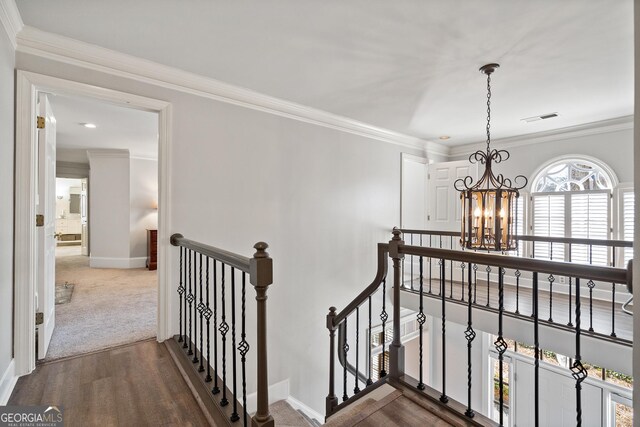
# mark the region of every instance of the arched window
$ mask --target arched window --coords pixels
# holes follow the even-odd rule
[[[531,186],[532,216],[532,230],[534,235],[550,237],[566,237],[596,239],[611,239],[612,209],[611,199],[614,186],[617,180],[613,173],[607,166],[596,161],[578,158],[563,158],[555,161],[542,168],[534,178]],[[559,260],[607,265],[610,255],[606,247],[589,247],[585,245],[573,245],[569,254],[568,246],[561,244],[537,243],[534,249],[537,257]]]

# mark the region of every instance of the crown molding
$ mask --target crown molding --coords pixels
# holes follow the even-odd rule
[[[427,140],[400,133],[320,110],[270,96],[172,67],[70,38],[47,32],[25,25],[17,38],[17,51],[61,62],[182,92],[269,113],[288,118],[418,150],[427,151]],[[429,142],[434,153],[443,149]]]
[[[625,130],[633,129],[634,125],[633,115],[578,125],[559,129],[500,139],[492,140],[492,145],[497,148],[505,149],[535,144],[558,141]],[[452,147],[450,151],[450,156],[458,156],[467,155],[486,147],[486,142],[479,142]]]
[[[128,149],[93,149],[91,150],[87,150],[87,155],[90,160],[96,158],[123,158],[130,159],[130,154]]]
[[[0,0],[0,22],[5,30],[15,50],[17,47],[17,34],[25,27],[18,9],[15,0]]]

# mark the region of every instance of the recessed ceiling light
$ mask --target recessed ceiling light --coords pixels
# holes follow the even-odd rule
[[[442,135],[444,136],[440,136],[439,139],[442,140],[446,140],[450,139],[450,136],[446,135]]]
[[[81,123],[81,125],[87,128],[94,129],[97,127],[95,124],[91,123]]]

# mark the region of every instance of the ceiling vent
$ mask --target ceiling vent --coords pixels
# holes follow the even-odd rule
[[[521,119],[521,121],[523,121],[527,123],[534,122],[536,121],[549,119],[553,118],[558,117],[558,112],[553,112],[555,113],[549,113],[537,116],[526,118]]]

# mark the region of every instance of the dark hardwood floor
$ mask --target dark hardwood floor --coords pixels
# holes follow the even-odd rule
[[[64,422],[66,426],[209,426],[196,401],[170,356],[164,344],[160,344],[152,339],[99,352],[38,365],[35,371],[30,375],[20,378],[9,401],[8,405],[57,405],[64,407]]]

